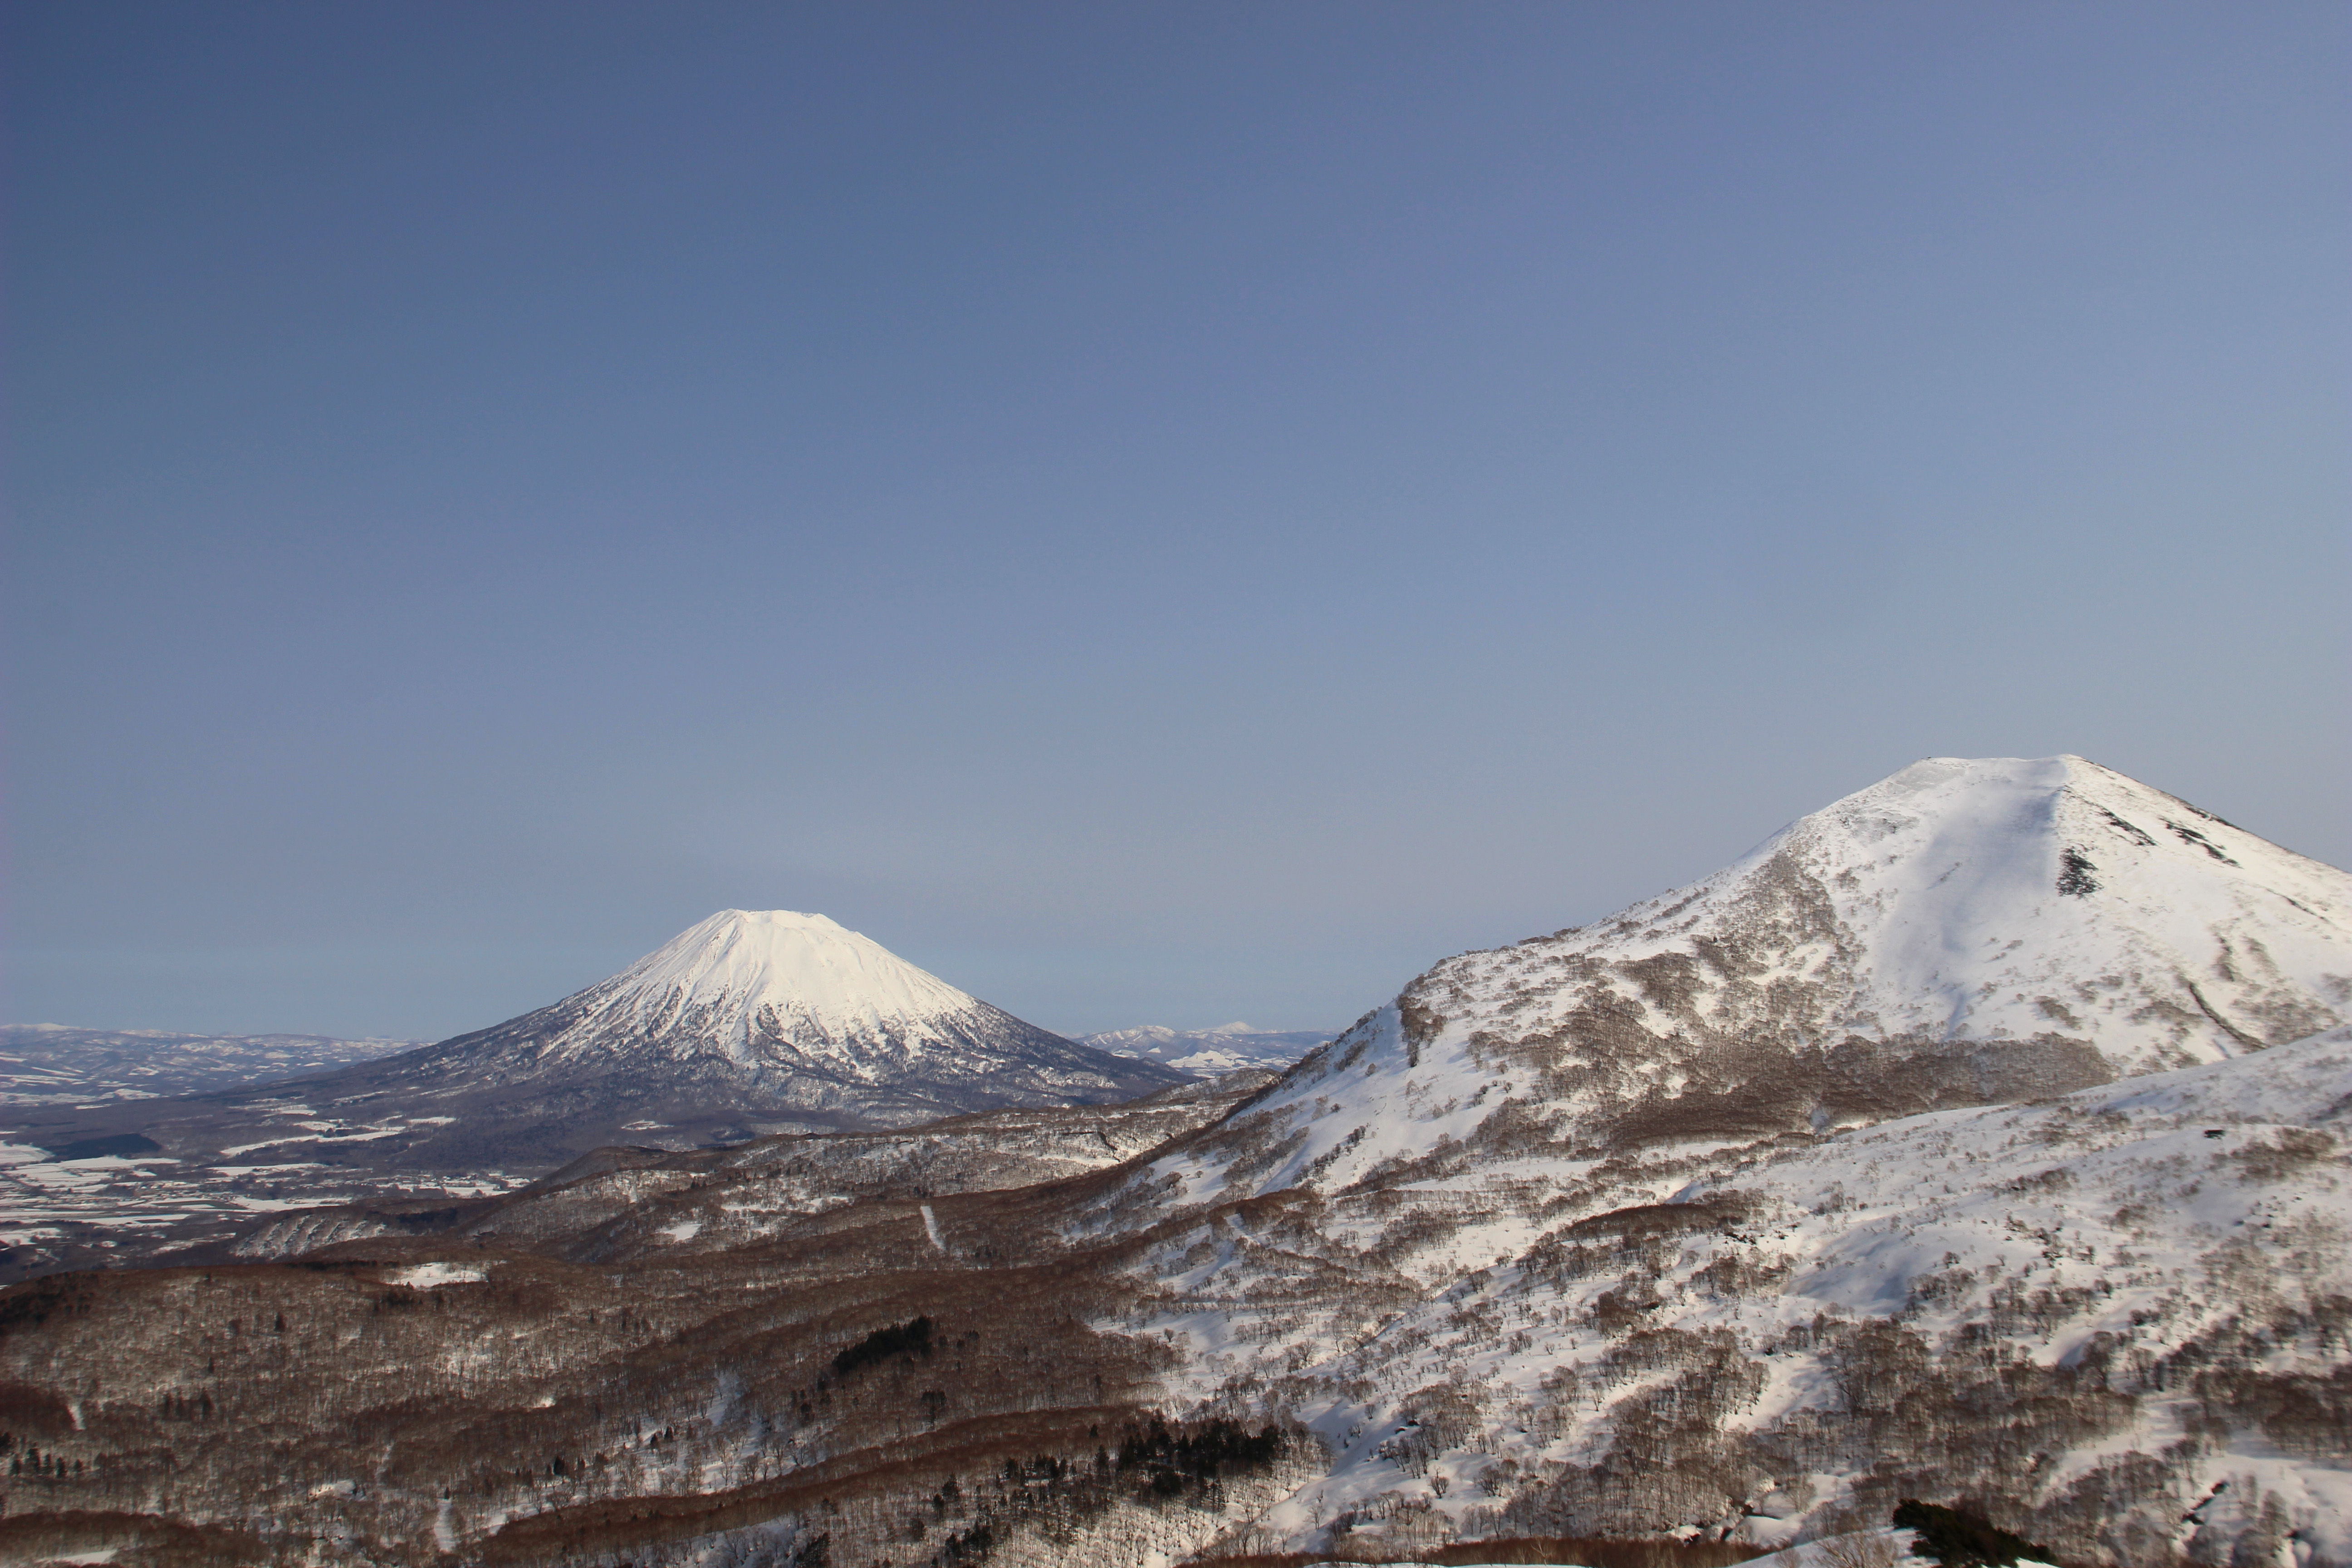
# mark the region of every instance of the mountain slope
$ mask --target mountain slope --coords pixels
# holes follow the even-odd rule
[[[1310,1183],[1323,1191],[1541,1148],[1600,1152],[1654,1144],[1805,1134],[1916,1112],[2066,1092],[2129,1074],[2218,1060],[2326,1029],[2352,1009],[2352,876],[2263,841],[2173,797],[2077,758],[1925,761],[1784,828],[1731,868],[1597,923],[1441,963],[1158,1173],[1201,1197]]]
[[[1720,1533],[1774,1546],[1852,1511],[1880,1520],[1902,1496],[1989,1499],[2007,1524],[2088,1562],[2275,1562],[2290,1537],[2331,1561],[2352,1552],[2352,1438],[2345,1420],[2352,1302],[2352,1030],[2340,1028],[2266,1052],[2091,1089],[2046,1101],[1923,1114],[1832,1136],[1706,1156],[1540,1160],[1330,1200],[1297,1191],[1200,1210],[1189,1223],[1155,1226],[1133,1276],[1155,1293],[1109,1326],[1188,1350],[1174,1408],[1233,1415],[1281,1408],[1327,1436],[1332,1468],[1260,1520],[1253,1549],[1399,1548],[1458,1535]]]
[[[1853,1504],[1882,1510],[1889,1474],[1929,1495],[1980,1490],[2089,1558],[2137,1563],[2205,1531],[2200,1552],[2302,1536],[2352,1546],[2341,1409],[2352,1215],[2343,1158],[2352,1069],[2340,1021],[2352,967],[2352,879],[2080,759],[1924,763],[1787,827],[1727,871],[1591,926],[1444,962],[1250,1103],[1062,1210],[1060,1235],[1078,1247],[1146,1247],[1125,1266],[1150,1300],[1114,1326],[1188,1349],[1177,1410],[1292,1413],[1333,1439],[1335,1473],[1262,1520],[1253,1551],[1355,1541],[1393,1551],[1461,1533],[1724,1531],[1753,1509],[1760,1542]]]
[[[448,1241],[538,1247],[577,1261],[605,1261],[656,1251],[668,1257],[727,1252],[804,1232],[852,1205],[895,1205],[902,1213],[929,1215],[930,1199],[1026,1187],[1091,1173],[1129,1160],[1223,1115],[1251,1087],[1196,1082],[1136,1100],[1109,1105],[1024,1108],[980,1113],[889,1131],[779,1135],[730,1146],[671,1152],[639,1148],[599,1150],[510,1195],[428,1211],[424,1222],[397,1207],[360,1205],[310,1208],[238,1238],[222,1258],[288,1258],[345,1240],[430,1233]],[[944,1253],[933,1215],[924,1221],[929,1246]]]
[[[1092,1049],[1038,1028],[953,987],[819,914],[727,910],[709,918],[614,977],[537,1011],[403,1058],[404,1068],[421,1078],[454,1073],[485,1084],[552,1083],[682,1070],[736,1081],[779,1113],[789,1110],[893,1124],[1023,1102],[1097,1102],[1170,1088],[1188,1076]]]

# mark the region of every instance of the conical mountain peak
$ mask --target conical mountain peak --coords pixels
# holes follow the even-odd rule
[[[888,1127],[1012,1105],[1059,1105],[1123,1100],[1183,1083],[1189,1075],[1091,1048],[1030,1024],[940,979],[824,915],[802,911],[721,910],[614,975],[540,1009],[382,1064],[372,1081],[430,1084],[436,1097],[463,1100],[469,1113],[446,1139],[471,1136],[488,1108],[557,1163],[600,1143],[634,1138],[669,1142],[713,1129],[732,1136],[791,1126]]]

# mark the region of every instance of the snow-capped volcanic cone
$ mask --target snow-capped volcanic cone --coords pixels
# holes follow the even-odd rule
[[[711,916],[614,976],[527,1016],[432,1047],[425,1058],[465,1066],[487,1082],[517,1082],[557,1077],[657,1074],[680,1068],[728,1079],[793,1108],[895,1123],[1018,1103],[1093,1103],[1142,1095],[1185,1080],[1186,1075],[1090,1048],[1045,1031],[967,994],[818,913],[728,910]]]
[[[1315,1056],[1201,1147],[1211,1192],[1232,1157],[1261,1193],[1305,1181],[1329,1191],[1426,1155],[1449,1167],[1508,1150],[1752,1139],[2074,1090],[2126,1075],[2210,1062],[2319,1032],[2352,1014],[2352,876],[2264,841],[2179,799],[2074,756],[2033,760],[1929,759],[1794,823],[1724,871],[1594,924],[1444,961]]]
[[[1052,1035],[959,990],[820,914],[730,910],[712,916],[614,976],[499,1026],[327,1075],[90,1114],[60,1109],[46,1120],[72,1121],[74,1135],[138,1131],[182,1161],[226,1152],[255,1167],[313,1162],[389,1170],[526,1172],[550,1169],[599,1146],[619,1143],[682,1148],[778,1131],[888,1128],[997,1108],[1119,1102],[1191,1080],[1160,1064],[1116,1057]]]

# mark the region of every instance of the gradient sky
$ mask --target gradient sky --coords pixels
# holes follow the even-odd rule
[[[8,986],[0,1016],[98,1026],[439,1037],[552,1001],[724,906],[823,910],[966,989],[1064,1033],[1144,1023],[1340,1027],[1438,957],[1584,921],[1717,868],[1786,821],[1926,755],[2085,753],[2321,859],[2352,864],[2347,701],[2347,17],[2344,5],[1544,4],[71,4],[5,6]]]

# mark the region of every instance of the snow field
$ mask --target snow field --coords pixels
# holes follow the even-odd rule
[[[1687,1209],[1731,1200],[1736,1220],[1677,1236],[1643,1322],[1687,1335],[1727,1333],[1763,1372],[1739,1424],[1756,1430],[1839,1402],[1836,1377],[1802,1338],[1816,1321],[1892,1320],[1930,1346],[1994,1328],[2008,1354],[2050,1368],[2088,1353],[2157,1355],[2231,1321],[2352,1291],[2352,1211],[2341,1137],[2352,1090],[2352,1030],[2341,1029],[2290,1047],[2079,1092],[2047,1103],[1935,1112],[1756,1156],[1691,1180],[1664,1161],[1645,1178],[1638,1166],[1589,1203],[1602,1211],[1668,1200]],[[1612,1441],[1612,1406],[1642,1385],[1609,1367],[1622,1334],[1595,1316],[1627,1277],[1622,1267],[1569,1279],[1546,1267],[1543,1245],[1576,1226],[1522,1211],[1462,1220],[1390,1264],[1381,1282],[1430,1290],[1366,1331],[1329,1300],[1303,1306],[1271,1289],[1311,1261],[1343,1268],[1381,1248],[1384,1226],[1345,1200],[1317,1212],[1318,1260],[1255,1241],[1232,1215],[1174,1234],[1139,1264],[1166,1309],[1107,1327],[1160,1338],[1190,1352],[1169,1392],[1202,1411],[1265,1409],[1271,1397],[1328,1440],[1332,1470],[1259,1521],[1299,1544],[1339,1511],[1408,1497],[1469,1526],[1496,1504],[1479,1479],[1497,1464],[1517,1474],[1599,1460]],[[2200,1462],[2200,1486],[2238,1476],[2288,1508],[2315,1551],[2352,1549],[2352,1501],[2342,1470],[2240,1441]],[[1483,1427],[1422,1468],[1400,1463],[1392,1450],[1415,1388],[1475,1386],[1489,1413]],[[2133,1426],[2061,1455],[2035,1484],[2053,1493],[2122,1455],[2158,1450],[2186,1436],[2189,1401],[2148,1394]],[[2269,1365],[2323,1373],[2342,1353],[2311,1342],[2274,1349]],[[1727,1258],[1770,1283],[1732,1291],[1707,1284]],[[1591,1177],[1592,1162],[1559,1161],[1552,1191],[1576,1190]],[[1508,1184],[1525,1190],[1541,1162],[1512,1162]],[[1556,1396],[1565,1368],[1576,1395]]]

